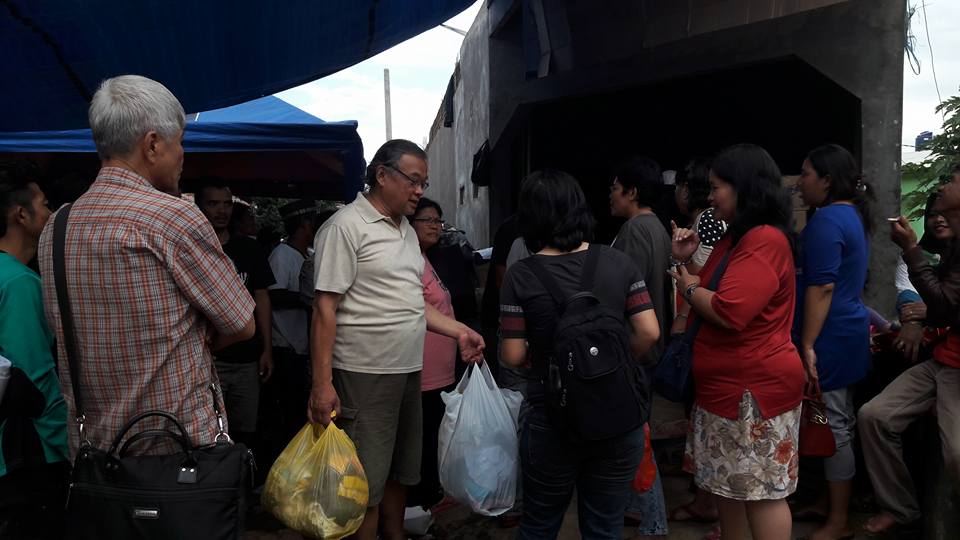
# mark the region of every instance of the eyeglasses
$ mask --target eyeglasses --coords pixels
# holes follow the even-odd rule
[[[385,164],[384,166],[394,171],[404,177],[405,180],[408,181],[412,188],[420,187],[422,190],[426,191],[429,187],[429,182],[425,180],[421,181],[414,179],[396,167],[389,164]]]
[[[415,218],[411,221],[423,223],[430,225],[436,225],[443,226],[445,225],[445,221],[439,218]]]

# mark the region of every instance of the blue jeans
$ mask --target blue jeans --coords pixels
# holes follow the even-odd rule
[[[523,474],[523,513],[517,538],[523,540],[542,540],[556,538],[575,487],[578,495],[578,514],[581,537],[586,540],[622,539],[624,509],[627,504],[633,480],[643,453],[644,437],[643,429],[639,428],[619,437],[601,441],[586,441],[554,426],[547,418],[544,406],[535,404],[531,409],[521,436],[520,449]]]
[[[640,522],[634,534],[646,536],[664,536],[669,534],[668,519],[660,474],[657,470],[655,481],[650,490],[641,493],[631,490],[628,499],[626,511],[638,517]]]

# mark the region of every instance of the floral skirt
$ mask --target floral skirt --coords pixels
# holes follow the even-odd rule
[[[695,405],[692,413],[683,466],[684,470],[693,474],[696,485],[707,491],[730,499],[747,501],[781,499],[793,493],[797,484],[798,462],[797,442],[801,415],[801,406],[774,417],[764,419],[755,400],[749,391],[745,391],[739,406],[739,418],[735,420],[712,414]]]

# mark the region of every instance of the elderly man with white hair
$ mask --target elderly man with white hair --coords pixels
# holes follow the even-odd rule
[[[219,432],[216,411],[224,408],[210,351],[254,336],[253,301],[224,252],[211,225],[195,205],[176,196],[183,163],[184,110],[175,96],[160,83],[140,76],[127,75],[104,80],[91,101],[89,121],[102,166],[92,187],[72,205],[66,231],[65,260],[67,291],[71,300],[87,438],[94,447],[107,448],[125,422],[145,410],[159,409],[179,417],[194,445],[213,444]],[[43,279],[43,297],[48,321],[56,336],[61,360],[65,358],[64,333],[58,307],[53,255],[55,213],[42,232],[38,253]],[[130,454],[160,454],[172,450],[167,439],[152,439],[132,446]],[[75,411],[69,366],[60,361],[61,387],[72,419]],[[79,431],[70,429],[68,438],[72,456],[77,454]],[[141,425],[145,429],[165,427],[155,418]]]

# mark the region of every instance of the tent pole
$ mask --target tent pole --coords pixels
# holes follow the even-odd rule
[[[392,119],[390,95],[390,86],[389,69],[384,67],[384,86],[385,110],[386,140],[392,140]]]

